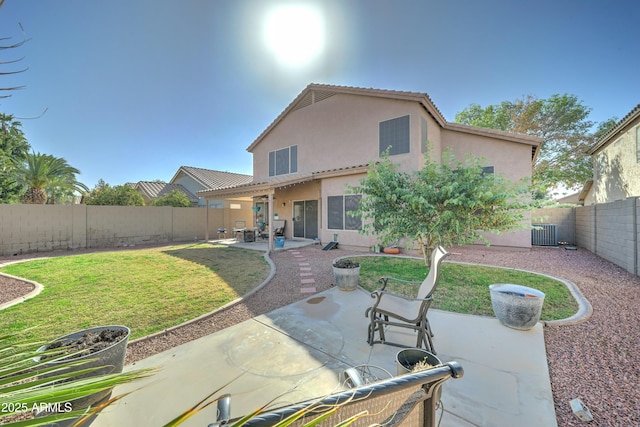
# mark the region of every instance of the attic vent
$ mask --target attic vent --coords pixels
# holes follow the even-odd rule
[[[558,242],[557,231],[557,224],[533,224],[534,229],[532,229],[531,233],[532,239],[531,244],[535,246],[557,246]]]
[[[298,102],[293,110],[294,111],[324,100],[334,95],[334,92],[327,92],[311,91],[306,94],[304,98],[303,98]]]

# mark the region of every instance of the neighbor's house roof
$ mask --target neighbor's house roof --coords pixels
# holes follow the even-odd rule
[[[215,189],[246,184],[252,182],[253,176],[249,175],[205,169],[201,168],[186,166],[181,166],[173,177],[170,182],[172,182],[182,173],[190,177],[200,183],[205,189]]]
[[[199,198],[183,186],[179,184],[169,184],[164,182],[152,181],[142,181],[133,184],[133,187],[149,200],[153,200],[169,193],[174,190],[180,191],[186,195],[192,203],[197,203]]]
[[[527,144],[532,146],[532,161],[535,161],[542,140],[534,136],[477,127],[447,122],[442,114],[432,101],[428,94],[424,93],[343,86],[317,84],[313,83],[307,86],[263,132],[246,148],[250,153],[289,113],[309,105],[314,102],[336,94],[348,94],[417,102],[427,111],[442,128],[449,130],[485,136],[514,142]]]
[[[635,107],[624,117],[608,132],[599,139],[592,147],[588,149],[587,154],[592,155],[607,145],[614,140],[617,135],[625,129],[627,125],[628,125],[640,117],[640,104]]]

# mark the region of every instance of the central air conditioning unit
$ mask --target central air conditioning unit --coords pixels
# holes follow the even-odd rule
[[[557,224],[533,224],[534,229],[532,229],[531,234],[532,239],[531,244],[534,246],[558,246]]]

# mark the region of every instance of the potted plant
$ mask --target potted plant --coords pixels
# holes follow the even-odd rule
[[[0,336],[0,375],[0,401],[3,405],[3,409],[0,413],[0,425],[19,421],[21,425],[65,425],[79,421],[85,425],[103,409],[121,396],[115,397],[102,404],[96,405],[89,409],[83,408],[77,409],[70,403],[87,396],[106,390],[111,390],[114,386],[131,382],[152,375],[156,370],[147,369],[87,377],[87,374],[103,370],[101,366],[88,367],[92,359],[69,358],[68,350],[60,347],[44,351],[41,343],[22,340],[22,333]]]
[[[347,291],[354,290],[357,288],[359,282],[360,264],[347,259],[340,259],[333,262],[333,272],[335,284],[339,289]]]
[[[130,332],[129,328],[125,326],[100,326],[79,331],[60,337],[41,347],[38,351],[45,352],[49,350],[56,350],[63,355],[58,357],[54,360],[49,360],[47,355],[41,357],[44,366],[54,366],[70,362],[85,362],[78,366],[76,370],[95,369],[76,377],[80,379],[121,373],[123,369],[127,345]],[[92,406],[96,403],[108,399],[113,389],[107,389],[72,401],[73,408],[78,409]],[[46,378],[48,373],[41,377]]]

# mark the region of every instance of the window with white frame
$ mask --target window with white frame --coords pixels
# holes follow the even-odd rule
[[[361,195],[343,195],[339,196],[328,196],[327,202],[328,224],[328,229],[341,230],[362,230],[362,221],[361,217],[350,214],[357,211],[361,197]]]
[[[297,145],[296,145],[269,152],[269,176],[274,176],[288,174],[297,172],[297,166],[298,162],[297,155]]]
[[[410,149],[410,116],[405,116],[385,121],[379,123],[379,153],[382,154],[388,149],[390,155],[409,153]]]

